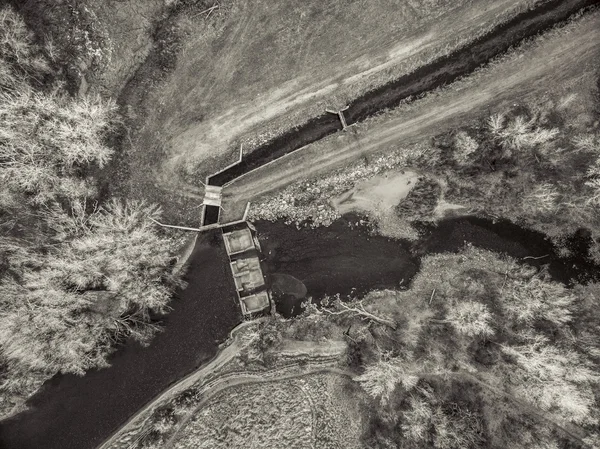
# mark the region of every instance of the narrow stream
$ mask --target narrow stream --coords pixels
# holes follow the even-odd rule
[[[491,59],[504,53],[525,39],[532,37],[568,20],[572,16],[583,9],[597,4],[599,0],[551,0],[533,9],[522,13],[485,35],[475,40],[472,44],[434,62],[423,66],[414,72],[403,76],[354,100],[344,114],[349,125],[366,119],[398,105],[403,101],[416,98],[430,91],[443,86],[471,73],[478,68],[488,63]],[[248,172],[340,130],[341,125],[338,117],[334,114],[324,113],[255,149],[238,164],[209,178],[209,185],[221,186]]]

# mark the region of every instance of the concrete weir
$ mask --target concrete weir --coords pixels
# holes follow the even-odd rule
[[[261,248],[255,233],[255,229],[247,222],[242,222],[235,224],[231,224],[221,227],[222,236],[229,259],[230,268],[233,277],[242,314],[246,316],[265,311],[271,307],[271,298],[260,263]]]

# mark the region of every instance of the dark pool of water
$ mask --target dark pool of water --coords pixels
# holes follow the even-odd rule
[[[0,423],[0,447],[7,449],[91,449],[103,442],[110,434],[139,409],[167,387],[213,357],[217,352],[218,344],[241,319],[227,258],[217,230],[200,235],[190,261],[188,285],[172,303],[173,310],[164,318],[165,330],[156,336],[149,347],[145,348],[134,342],[127,343],[114,354],[110,368],[88,372],[85,376],[59,375],[47,382],[41,391],[27,403],[31,409]]]
[[[348,225],[349,221],[345,218],[337,221],[330,226],[314,229],[297,229],[280,222],[261,222],[255,223],[265,259],[265,266],[269,273],[277,273],[290,275],[299,280],[306,286],[307,295],[316,299],[328,295],[340,294],[344,296],[363,294],[372,289],[399,286],[402,278],[409,279],[419,270],[418,258],[411,254],[409,245],[405,242],[372,235],[364,228],[350,229]],[[286,316],[300,312],[299,305],[302,300],[288,295],[277,298],[276,304],[278,311]]]
[[[580,231],[570,238],[570,245],[576,251],[572,257],[560,259],[554,246],[544,234],[522,228],[505,220],[494,221],[475,217],[464,217],[445,220],[435,226],[422,226],[422,239],[412,243],[370,235],[366,227],[350,229],[349,224],[358,221],[356,216],[348,216],[337,221],[330,228],[301,229],[278,222],[257,222],[256,226],[265,257],[265,265],[270,273],[290,275],[302,282],[307,287],[307,295],[316,300],[326,295],[359,296],[373,289],[407,286],[419,268],[420,258],[428,254],[459,251],[468,243],[478,247],[505,254],[534,266],[548,265],[549,273],[555,280],[569,284],[572,280],[587,281],[598,277],[598,267],[585,257],[589,244],[589,235]],[[296,297],[283,291],[274,293],[277,311],[284,316],[291,317],[302,312],[301,304],[305,299]]]

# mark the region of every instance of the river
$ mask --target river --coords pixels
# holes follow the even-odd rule
[[[561,259],[550,240],[542,233],[522,228],[505,220],[492,220],[474,217],[465,217],[446,219],[437,224],[421,227],[422,237],[414,242],[394,240],[371,234],[366,226],[349,227],[361,219],[357,216],[349,215],[337,221],[329,228],[301,229],[278,222],[273,223],[264,221],[255,223],[264,254],[267,270],[276,280],[275,298],[277,310],[286,317],[292,317],[302,312],[301,304],[305,298],[293,293],[299,291],[298,285],[305,285],[306,297],[311,296],[316,302],[325,295],[339,294],[343,297],[359,297],[372,289],[407,287],[419,268],[421,257],[434,253],[459,251],[467,243],[489,250],[508,255],[536,267],[548,264],[548,271],[552,278],[568,285],[574,280],[585,282],[599,276],[598,268],[586,256],[590,241],[588,232],[580,231],[569,239],[569,244],[574,251],[571,257]]]
[[[172,302],[173,309],[164,319],[164,332],[157,334],[147,348],[135,342],[128,342],[117,351],[111,359],[111,368],[90,371],[83,377],[72,375],[57,375],[47,382],[40,391],[27,402],[30,409],[0,423],[0,447],[7,449],[90,449],[98,446],[116,429],[145,404],[167,387],[209,360],[217,353],[218,345],[241,320],[234,287],[219,229],[200,234],[189,262],[188,285]]]
[[[1,423],[0,442],[5,449],[91,449],[98,445],[139,409],[171,384],[192,371],[215,355],[219,344],[241,320],[227,260],[218,229],[200,234],[191,257],[187,278],[189,284],[173,302],[173,311],[164,319],[165,331],[157,335],[146,349],[135,342],[128,342],[115,353],[110,368],[92,371],[81,377],[70,375],[58,375],[46,383],[43,389],[28,402],[29,410]],[[568,283],[570,279],[586,279],[598,274],[597,267],[584,257],[589,237],[582,231],[572,238],[572,245],[580,252],[569,259],[559,259],[552,244],[543,234],[525,229],[505,221],[495,221],[471,217],[447,219],[437,225],[422,228],[423,237],[415,242],[393,240],[371,234],[366,226],[353,226],[360,218],[349,214],[327,228],[310,229],[263,221],[255,223],[264,255],[264,265],[272,278],[284,274],[282,286],[315,298],[335,294],[359,296],[373,289],[407,286],[418,271],[421,258],[426,254],[459,250],[467,243],[507,254],[516,258],[546,256],[539,259],[526,259],[527,263],[537,266],[549,263],[549,272],[556,279]],[[301,299],[284,292],[277,297],[277,309],[284,315],[290,317],[302,312]]]

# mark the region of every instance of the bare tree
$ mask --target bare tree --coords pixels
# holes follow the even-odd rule
[[[407,391],[412,390],[418,383],[419,377],[411,373],[407,369],[407,361],[397,357],[395,358],[383,357],[376,363],[366,367],[364,373],[354,378],[371,397],[378,400],[383,404],[389,402],[391,395],[397,386],[400,385]]]
[[[74,207],[73,215],[64,214],[61,220],[55,219],[61,212],[57,208],[52,215],[60,239],[43,254],[34,254],[21,269],[19,282],[13,278],[3,279],[0,283],[0,349],[9,362],[36,371],[52,374],[58,371],[82,374],[90,368],[106,366],[106,359],[116,340],[123,336],[131,336],[145,341],[157,329],[148,323],[149,311],[165,311],[177,280],[170,272],[170,241],[156,235],[148,216],[157,216],[159,209],[141,202],[121,202],[114,199],[87,217],[82,206]]]
[[[395,329],[396,325],[395,321],[386,317],[376,315],[366,310],[364,304],[363,300],[346,303],[342,302],[339,298],[333,301],[331,310],[325,306],[322,310],[324,313],[331,316],[342,315],[347,315],[361,318],[362,319],[378,323]]]
[[[579,424],[597,424],[591,413],[595,401],[592,386],[600,382],[600,376],[595,372],[591,368],[583,358],[572,350],[559,348],[551,345],[543,338],[539,336],[526,344],[518,346],[502,346],[502,351],[515,359],[517,370],[512,369],[510,377],[512,386],[519,395],[543,410],[550,411],[567,420]]]
[[[450,324],[460,333],[470,337],[478,336],[485,337],[489,337],[495,333],[491,325],[493,317],[486,305],[475,301],[460,301],[450,307],[450,309],[446,317],[446,321]]]

